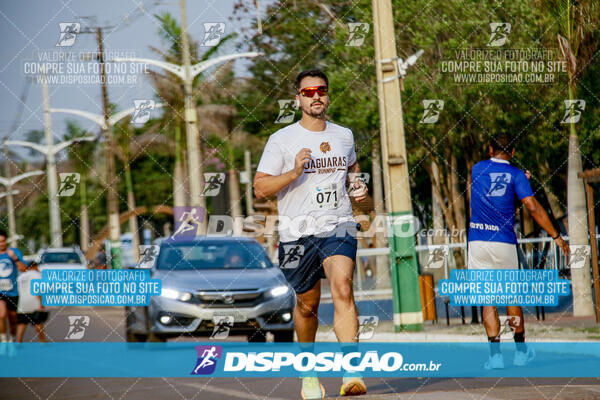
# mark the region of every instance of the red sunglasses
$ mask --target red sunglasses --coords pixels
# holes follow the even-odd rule
[[[329,95],[328,94],[328,87],[326,86],[315,86],[311,87],[308,87],[304,88],[299,91],[302,96],[310,98],[314,97],[315,92],[316,93],[321,97]]]

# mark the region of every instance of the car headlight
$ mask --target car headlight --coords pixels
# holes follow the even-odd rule
[[[282,286],[279,286],[272,288],[269,292],[271,296],[276,297],[284,295],[289,292],[289,287],[285,285],[280,285]]]
[[[168,288],[162,288],[161,292],[161,296],[171,299],[173,299],[183,301],[188,301],[192,298],[192,294],[188,292],[180,292],[176,290]]]

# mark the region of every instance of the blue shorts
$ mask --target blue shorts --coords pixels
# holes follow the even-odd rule
[[[325,237],[319,235],[313,236],[305,236],[295,241],[279,243],[279,266],[289,284],[291,285],[297,294],[302,294],[313,288],[320,279],[326,278],[323,267],[323,260],[328,257],[334,255],[343,255],[348,257],[355,261],[357,249],[357,239],[352,233],[348,232],[341,236],[335,234]]]

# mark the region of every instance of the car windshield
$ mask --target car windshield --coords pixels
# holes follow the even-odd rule
[[[200,242],[188,243],[165,242],[161,247],[156,269],[165,270],[187,270],[210,269],[261,269],[273,267],[262,247],[258,243],[248,242],[241,242],[225,241],[223,242],[216,242],[204,243]]]
[[[76,252],[50,252],[42,254],[41,258],[40,263],[56,263],[77,264],[81,264],[82,262],[79,256]]]

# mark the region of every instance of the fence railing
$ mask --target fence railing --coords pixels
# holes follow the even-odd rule
[[[357,250],[357,266],[354,277],[354,291],[356,299],[391,299],[393,294],[389,283],[390,271],[389,255],[391,250],[388,246],[383,248],[362,248]],[[568,270],[568,264],[566,256],[560,252],[554,240],[548,236],[538,238],[526,238],[518,239],[519,268],[524,269],[540,268],[545,269],[556,269],[560,271]],[[434,281],[437,286],[438,279],[448,279],[450,269],[456,268],[455,250],[459,250],[465,263],[467,259],[467,242],[460,243],[449,243],[437,245],[416,245],[420,273],[430,273],[434,275]],[[330,298],[331,294],[328,285],[325,281],[321,292],[323,298]],[[445,256],[442,261],[435,263],[431,262],[436,250]],[[386,272],[377,274],[376,267],[384,267]]]

